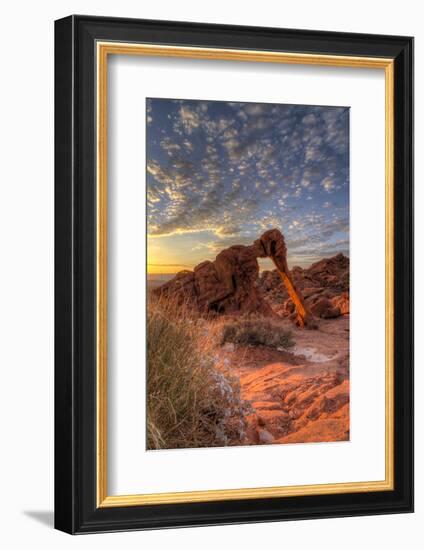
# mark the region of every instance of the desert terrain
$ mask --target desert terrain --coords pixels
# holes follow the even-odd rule
[[[178,310],[190,311],[188,326],[195,327],[200,353],[209,358],[215,396],[221,391],[222,403],[215,399],[214,406],[202,405],[198,422],[204,426],[201,415],[207,417],[207,433],[214,429],[220,436],[208,438],[207,446],[300,443],[342,441],[349,440],[349,258],[341,254],[320,260],[307,268],[295,267],[289,270],[284,236],[275,228],[267,232],[250,246],[234,246],[222,251],[214,261],[203,262],[190,271],[183,271],[163,284],[154,286],[151,291],[151,300],[172,302]],[[166,443],[166,433],[175,433],[172,423],[165,428],[159,428],[160,421],[155,419],[155,430],[162,434],[163,444],[153,443],[152,448],[175,446],[204,446],[199,436],[192,442]],[[276,269],[260,272],[257,260],[261,257],[271,258]],[[185,408],[179,419],[176,405],[169,404],[174,411],[177,432],[189,413]],[[172,324],[178,323],[178,313],[173,313]]]

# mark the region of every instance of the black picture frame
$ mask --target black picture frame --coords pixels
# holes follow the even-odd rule
[[[413,39],[409,37],[234,26],[82,16],[75,15],[55,21],[55,528],[72,534],[161,528],[397,513],[413,511]],[[394,59],[394,319],[394,491],[384,491],[239,500],[99,508],[96,503],[96,163],[95,44],[98,40],[309,53],[342,56],[380,57]]]

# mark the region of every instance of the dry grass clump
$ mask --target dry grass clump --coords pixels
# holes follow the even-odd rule
[[[222,344],[228,342],[236,344],[249,345],[261,345],[273,348],[277,348],[281,347],[287,349],[294,345],[291,332],[285,329],[276,321],[262,317],[248,316],[234,319],[224,326],[222,334]]]
[[[240,389],[238,380],[226,377],[214,368],[214,362],[206,324],[204,320],[198,318],[184,306],[168,300],[156,300],[150,297],[148,307],[147,332],[147,449],[206,447],[240,444],[245,436],[244,404],[240,397]]]

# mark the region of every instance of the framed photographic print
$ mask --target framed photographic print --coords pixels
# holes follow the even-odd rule
[[[72,16],[55,22],[55,522],[56,528],[73,534],[125,530],[405,512],[413,510],[413,133],[413,38],[404,37]]]

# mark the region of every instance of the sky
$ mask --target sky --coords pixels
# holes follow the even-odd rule
[[[172,273],[191,268],[205,260],[213,260],[220,251],[235,244],[250,244],[269,228],[277,228],[285,235],[289,266],[299,265],[305,267],[318,260],[342,252],[347,255],[349,250],[349,107],[336,107],[148,98],[146,102],[146,133],[148,274]],[[268,259],[261,263],[261,269],[273,268]]]

